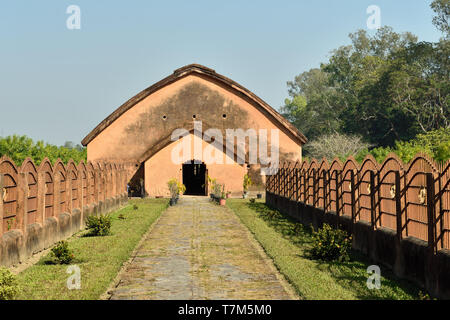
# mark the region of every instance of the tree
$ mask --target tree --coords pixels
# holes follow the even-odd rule
[[[330,133],[337,132],[340,126],[339,111],[336,110],[338,97],[334,89],[328,85],[329,80],[327,74],[321,69],[316,68],[303,73],[297,76],[294,81],[287,82],[289,94],[291,99],[285,99],[285,104],[281,109],[282,114],[289,120],[303,133],[311,140],[325,133]]]
[[[400,34],[395,32],[389,27],[383,27],[372,36],[362,29],[350,34],[351,45],[342,46],[332,52],[327,63],[323,63],[319,69],[312,69],[297,76],[294,81],[288,82],[288,92],[290,97],[281,109],[284,115],[311,140],[325,134],[338,133],[360,136],[375,146],[393,146],[396,141],[406,141],[412,139],[419,133],[425,133],[442,127],[446,128],[450,126],[449,88],[450,70],[449,66],[450,46],[448,40],[442,39],[438,43],[418,42],[416,37],[408,32]]]
[[[74,143],[71,141],[67,141],[64,143],[64,147],[68,149],[73,149],[74,147]]]
[[[430,6],[437,15],[433,18],[433,23],[436,27],[438,29],[446,35],[444,36],[448,39],[450,36],[450,28],[449,24],[450,12],[450,1],[448,0],[434,0]]]
[[[332,134],[328,134],[311,141],[304,147],[308,157],[319,159],[325,158],[331,161],[336,157],[344,161],[349,156],[355,156],[362,151],[366,151],[366,154],[370,144],[364,142],[360,136],[352,136],[336,133]]]
[[[82,160],[86,161],[87,157],[87,149],[82,147],[69,148],[64,146],[59,147],[51,144],[46,144],[42,141],[35,142],[30,138],[24,135],[22,136],[14,135],[3,138],[0,138],[0,156],[4,155],[9,157],[14,161],[16,165],[20,165],[28,156],[34,161],[36,165],[39,165],[44,158],[47,157],[54,164],[59,157],[65,164],[72,158],[77,164]],[[66,142],[66,146],[70,145]]]

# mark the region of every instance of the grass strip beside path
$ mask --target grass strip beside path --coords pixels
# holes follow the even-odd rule
[[[227,199],[227,204],[254,235],[266,252],[273,260],[275,265],[293,286],[301,297],[307,299],[418,299],[420,290],[409,282],[400,280],[385,268],[381,266],[381,289],[369,290],[366,285],[368,276],[367,267],[372,264],[362,255],[351,251],[351,261],[341,263],[312,260],[308,255],[308,250],[311,246],[312,237],[310,228],[304,226],[290,218],[283,215],[278,211],[271,209],[260,200],[253,203],[243,199]]]
[[[70,249],[74,250],[75,260],[70,264],[79,266],[81,270],[81,290],[68,290],[66,283],[71,274],[65,273],[69,265],[62,265],[48,264],[49,259],[48,255],[41,258],[38,263],[21,272],[18,276],[21,292],[18,299],[29,300],[35,299],[42,300],[50,299],[57,300],[72,299],[76,300],[89,299],[98,299],[118,273],[123,263],[127,261],[142,237],[150,227],[167,207],[168,199],[139,199],[130,201],[127,206],[110,214],[112,218],[111,235],[101,237],[85,236],[87,232],[83,231],[68,239]],[[132,209],[135,203],[139,209]],[[123,219],[119,218],[119,214]]]

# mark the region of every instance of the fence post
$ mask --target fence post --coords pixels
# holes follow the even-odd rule
[[[437,242],[436,244],[440,249],[444,249],[444,235],[445,237],[444,220],[445,214],[443,203],[445,198],[444,197],[445,192],[444,194],[445,189],[443,190],[442,186],[442,182],[444,175],[444,166],[440,167],[439,173],[437,181],[437,190],[438,196],[439,206],[437,209],[439,213],[438,215],[439,225],[439,236],[435,238],[439,239],[439,245]]]
[[[280,168],[277,173],[276,188],[276,192],[277,196],[280,196],[281,192],[280,193],[281,178],[281,174],[282,168]]]
[[[329,211],[328,210],[328,175],[327,177],[328,171],[323,170],[323,203],[325,212]]]
[[[43,227],[45,220],[45,194],[46,184],[45,173],[43,172],[38,172],[37,175],[37,213],[36,211],[38,221]]]
[[[4,211],[3,201],[4,197],[4,175],[0,173],[0,237],[1,237],[3,233],[3,229]]]
[[[300,176],[299,175],[300,181],[300,195],[299,200],[303,203],[305,204],[305,177],[304,170],[301,170],[300,168],[299,172]]]
[[[283,168],[280,168],[278,175],[277,188],[278,192],[278,196],[281,197],[282,195],[282,180]]]
[[[107,190],[108,186],[107,181],[107,175],[105,166],[103,166],[101,172],[101,180],[102,196],[102,200],[104,204],[104,207],[102,208],[106,208],[105,207],[107,196]]]
[[[355,180],[355,175],[353,170],[350,170],[350,177],[351,195],[351,215],[352,223],[355,223],[356,221],[356,206],[355,191],[356,187]]]
[[[290,196],[291,200],[293,200],[295,195],[295,168],[292,168],[291,173],[291,192]]]
[[[97,206],[100,200],[99,190],[99,186],[101,182],[101,179],[99,171],[96,169],[95,168],[93,173],[94,179],[94,202]]]
[[[288,167],[286,173],[286,198],[289,199],[290,199],[290,194],[292,180],[291,182],[291,174],[290,176],[291,171]]]
[[[284,175],[284,197],[287,198],[288,198],[289,192],[289,169],[287,168],[285,168]]]
[[[375,181],[375,174],[371,169],[370,172],[370,192],[371,212],[371,224],[372,230],[375,230],[376,228],[376,209],[375,194],[376,190]]]
[[[83,176],[83,172],[82,170],[78,170],[77,181],[77,185],[78,191],[77,189],[78,199],[78,204],[80,212],[81,217],[80,218],[81,223],[80,224],[80,228],[81,230],[84,220],[84,189],[83,180],[84,182]],[[87,174],[86,176],[86,183],[87,181]]]
[[[396,213],[396,219],[397,237],[399,241],[402,239],[402,213],[401,204],[400,175],[399,171],[395,171],[394,173],[395,177],[395,193]]]
[[[53,181],[53,217],[57,217],[60,212],[60,193],[61,175],[58,171],[54,174]]]
[[[335,182],[336,188],[335,192],[336,202],[336,214],[339,219],[340,213],[340,209],[339,196],[340,198],[339,191],[340,183],[339,178],[340,174],[338,170],[336,170],[335,173]]]
[[[278,188],[279,196],[282,197],[283,193],[282,189],[283,187],[283,181],[282,179],[284,170],[285,169],[281,168],[279,173],[278,184]]]
[[[70,172],[71,171],[66,170],[66,178],[65,182],[66,190],[66,212],[70,214],[72,213],[72,178]]]
[[[285,193],[285,198],[289,199],[290,187],[290,172],[289,168],[287,168],[285,174],[285,186],[286,184]]]
[[[317,183],[316,170],[314,169],[312,169],[313,185],[313,202],[312,204],[315,209],[317,206]]]
[[[22,231],[23,235],[25,236],[27,232],[28,218],[27,206],[28,190],[27,175],[21,172],[18,174],[17,189],[17,206],[16,217],[19,217],[18,225]]]
[[[434,183],[434,179],[433,174],[428,172],[426,175],[426,190],[427,194],[426,195],[427,205],[428,239],[428,245],[431,252],[435,253],[435,215],[434,195],[435,197]]]

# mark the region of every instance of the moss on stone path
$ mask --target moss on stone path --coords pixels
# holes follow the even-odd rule
[[[333,299],[337,300],[358,299],[417,299],[421,290],[409,282],[398,279],[387,269],[381,266],[381,288],[370,290],[366,285],[368,277],[367,267],[372,264],[367,258],[355,252],[351,252],[351,261],[342,263],[336,262],[323,262],[310,259],[307,252],[311,245],[311,232],[308,228],[275,210],[270,209],[261,200],[251,203],[247,200],[239,199],[230,199],[227,204],[248,228],[274,262],[277,267],[293,285],[299,295],[305,299]]]
[[[118,286],[110,292],[112,299],[197,299],[290,299],[296,297],[284,282],[263,251],[258,249],[249,237],[249,233],[232,211],[225,207],[218,206],[201,197],[183,197],[177,205],[166,210],[142,243],[133,260],[120,274]]]
[[[68,265],[61,265],[49,264],[48,256],[43,256],[38,263],[19,273],[18,278],[21,289],[21,293],[18,298],[24,300],[37,299],[41,300],[86,299],[98,299],[106,290],[108,286],[114,279],[124,263],[130,256],[139,241],[168,205],[168,199],[146,199],[142,200],[131,200],[127,206],[111,214],[112,220],[111,234],[103,237],[85,237],[86,231],[81,232],[68,239],[69,247],[74,251],[75,259],[72,264],[78,266],[81,271],[81,290],[68,290],[67,285],[67,280],[70,276],[67,272]],[[134,203],[138,208],[133,210]]]

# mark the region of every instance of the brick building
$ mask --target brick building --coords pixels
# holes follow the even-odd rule
[[[259,173],[263,163],[250,161],[248,143],[242,148],[245,160],[238,151],[239,146],[238,141],[232,150],[227,150],[225,143],[227,129],[241,129],[245,132],[251,128],[258,134],[260,129],[268,129],[267,139],[269,154],[271,149],[271,131],[275,129],[279,131],[279,160],[301,160],[301,147],[307,140],[298,130],[269,105],[247,89],[230,79],[217,73],[213,70],[200,65],[193,64],[177,69],[174,73],[139,93],[127,101],[104,120],[82,140],[82,144],[87,147],[88,161],[107,161],[126,164],[129,182],[135,189],[142,185],[147,196],[168,196],[167,181],[174,177],[186,185],[188,194],[208,194],[207,176],[214,178],[235,195],[239,195],[243,190],[242,184],[244,176],[247,172],[256,184],[264,184],[266,178]],[[205,138],[209,129],[217,129],[222,133],[224,140],[224,147],[213,151],[224,159],[223,163],[210,163],[200,159],[217,137]],[[179,148],[184,139],[189,139],[193,149],[190,161],[174,163],[173,158],[174,148]],[[172,135],[175,129],[185,129],[189,134],[177,141],[173,141]],[[201,123],[203,135],[198,135],[194,129],[195,123]],[[201,152],[195,151],[196,146],[201,146]]]

